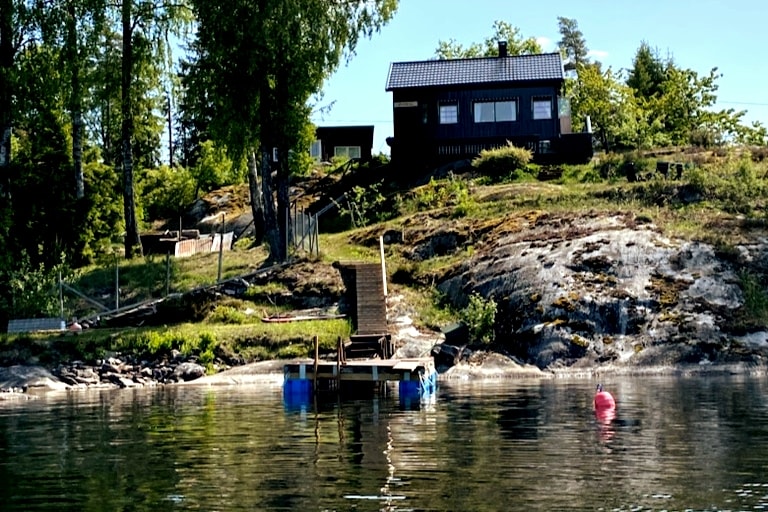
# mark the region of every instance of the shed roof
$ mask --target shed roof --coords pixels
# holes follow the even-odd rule
[[[564,80],[564,75],[562,59],[560,53],[499,57],[491,57],[456,59],[449,59],[403,62],[395,62],[391,64],[386,87],[387,92],[398,89],[458,85],[548,80]]]

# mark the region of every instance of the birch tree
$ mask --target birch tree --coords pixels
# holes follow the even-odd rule
[[[223,9],[204,0],[193,0],[199,25],[195,48],[197,55],[192,67],[192,82],[208,85],[204,104],[212,113],[213,132],[226,140],[229,147],[238,148],[249,155],[249,180],[254,218],[264,218],[265,239],[269,246],[271,261],[285,261],[287,257],[286,242],[290,226],[283,220],[289,204],[288,189],[290,174],[287,155],[295,146],[309,114],[307,103],[311,96],[321,90],[324,81],[340,64],[345,56],[352,57],[360,37],[370,37],[392,18],[397,7],[397,0],[340,1],[322,0],[234,0]],[[196,89],[202,94],[202,86]],[[275,148],[278,158],[274,160]]]

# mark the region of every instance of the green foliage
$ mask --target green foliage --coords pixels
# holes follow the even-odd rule
[[[213,311],[207,317],[206,321],[210,323],[237,324],[243,324],[248,322],[248,316],[243,312],[238,309],[231,306],[217,305]]]
[[[208,331],[199,332],[179,329],[167,329],[162,331],[156,330],[147,330],[121,333],[112,340],[110,348],[124,354],[128,354],[143,357],[161,358],[170,356],[173,350],[177,350],[186,357],[197,356],[199,364],[210,367],[215,357],[214,353],[219,344],[215,335]]]
[[[494,149],[481,151],[480,155],[472,161],[472,166],[487,176],[498,178],[506,177],[517,171],[524,171],[526,167],[532,158],[532,154],[530,150],[514,146],[510,141],[506,146]]]
[[[585,128],[587,115],[589,116],[596,138],[604,149],[649,147],[653,144],[648,123],[647,114],[638,103],[631,88],[621,83],[621,74],[613,72],[610,67],[604,72],[599,65],[592,64],[577,65],[577,79],[570,84],[568,94],[572,107],[574,128],[581,130]]]
[[[459,179],[451,174],[448,179],[438,181],[431,177],[429,183],[415,190],[413,194],[413,199],[416,210],[428,210],[442,208],[453,208],[453,216],[457,218],[469,215],[476,211],[478,207],[476,200],[472,196],[468,184],[465,180]]]
[[[643,41],[637,51],[633,60],[633,65],[629,72],[626,82],[627,86],[633,89],[639,97],[647,100],[659,95],[662,91],[663,85],[666,79],[666,68],[669,63],[665,63],[658,54],[658,50],[653,50],[646,41]]]
[[[63,269],[63,264],[48,269],[42,264],[33,266],[26,254],[22,254],[13,267],[0,269],[0,282],[7,282],[7,294],[4,300],[0,297],[0,307],[5,302],[4,309],[9,318],[60,317],[60,307],[58,295],[58,272]]]
[[[763,325],[768,324],[768,294],[766,291],[765,285],[756,274],[744,271],[739,274],[740,284],[744,298],[744,307],[747,313],[752,320]]]
[[[446,41],[439,41],[438,47],[435,51],[435,56],[439,59],[450,59],[498,56],[498,41],[507,41],[507,50],[509,55],[516,55],[537,54],[543,52],[541,45],[532,37],[524,38],[518,28],[505,21],[498,20],[493,23],[494,34],[486,39],[481,43],[473,43],[465,48],[453,39]]]
[[[242,183],[245,173],[243,164],[238,165],[229,157],[226,148],[210,140],[201,142],[198,152],[198,158],[196,164],[189,170],[189,174],[196,184],[196,189],[204,193],[220,188],[225,185]]]
[[[469,297],[469,302],[467,306],[459,312],[460,320],[468,327],[471,339],[477,342],[486,343],[490,343],[494,338],[494,328],[497,309],[497,304],[494,299],[490,298],[486,299],[481,296],[475,291]]]
[[[727,163],[716,168],[710,165],[690,170],[687,175],[690,183],[701,196],[716,204],[725,211],[732,213],[752,214],[756,198],[766,198],[768,189],[763,178],[765,172],[758,172],[758,164],[752,162],[747,154],[740,158],[728,161]]]
[[[101,256],[110,253],[112,243],[124,229],[119,177],[113,169],[98,160],[98,152],[92,151],[86,153],[84,157],[85,196],[82,202],[82,207],[85,211],[84,215],[85,219],[78,228],[80,254],[75,256],[74,262],[81,264],[92,262]]]
[[[281,359],[306,358],[309,354],[309,350],[306,345],[296,344],[290,344],[280,348],[277,353],[277,357]]]
[[[636,181],[641,177],[652,175],[655,171],[656,165],[656,160],[642,156],[637,152],[629,152],[627,153],[608,153],[602,156],[596,165],[600,178],[612,181],[618,179],[627,179],[630,181]]]
[[[143,192],[143,205],[146,211],[146,217],[152,219],[172,218],[178,216],[194,201],[196,184],[193,175],[187,170],[181,167],[173,168],[162,166],[158,168],[146,170],[140,184],[140,188]]]
[[[563,17],[558,17],[558,28],[562,39],[557,43],[561,51],[571,64],[576,65],[588,62],[588,55],[589,51],[582,32],[578,29],[578,24],[576,20]]]
[[[382,222],[395,217],[399,214],[399,209],[397,206],[397,198],[393,196],[388,198],[381,192],[383,186],[380,182],[366,187],[355,186],[347,195],[347,206],[341,209],[343,215],[349,215],[354,225],[358,227],[364,227],[374,223]]]

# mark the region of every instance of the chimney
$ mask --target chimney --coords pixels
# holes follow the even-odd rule
[[[508,56],[507,45],[507,41],[500,40],[498,43],[499,57],[506,57]]]

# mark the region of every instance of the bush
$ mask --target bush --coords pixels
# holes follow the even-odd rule
[[[765,290],[765,287],[758,276],[749,272],[743,272],[739,274],[740,280],[740,284],[744,297],[744,306],[747,313],[756,321],[764,324],[768,319],[768,295]]]
[[[471,194],[466,181],[457,179],[452,175],[446,180],[437,181],[432,177],[429,183],[417,189],[414,193],[413,197],[416,210],[428,210],[442,208],[453,208],[453,217],[463,217],[468,215],[477,209],[477,204]]]
[[[153,219],[173,217],[179,214],[195,199],[196,183],[191,173],[186,168],[170,168],[166,165],[156,169],[145,170],[141,180],[139,197],[143,197],[143,203],[146,213],[146,218]]]
[[[365,188],[358,186],[353,187],[347,195],[348,202],[347,207],[342,209],[342,214],[349,214],[352,219],[353,225],[360,227],[365,227],[373,223],[382,222],[396,217],[399,213],[399,205],[396,197],[388,198],[381,192],[382,184],[373,184]]]
[[[525,148],[516,147],[509,141],[506,146],[494,149],[481,151],[480,155],[472,161],[472,166],[484,174],[495,177],[504,177],[509,175],[516,171],[524,171],[531,160],[533,155],[531,151]]]
[[[754,200],[765,196],[767,190],[763,179],[758,174],[762,172],[748,155],[737,160],[729,161],[726,165],[719,167],[695,168],[687,173],[689,182],[693,189],[704,197],[719,204],[722,209],[731,213],[752,214]]]
[[[248,318],[245,313],[231,306],[217,305],[207,318],[207,322],[212,323],[235,324],[243,324],[247,322]]]
[[[494,330],[495,318],[497,311],[497,304],[493,298],[485,299],[476,292],[470,294],[468,306],[459,313],[460,320],[468,327],[471,340],[483,343],[490,343],[494,338]]]

